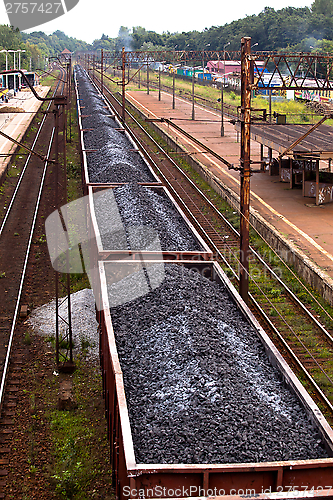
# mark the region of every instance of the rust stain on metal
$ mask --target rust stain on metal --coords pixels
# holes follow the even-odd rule
[[[250,87],[251,77],[251,66],[249,56],[251,52],[251,37],[243,37],[241,43],[241,176],[240,199],[240,278],[239,291],[242,298],[247,304],[248,300],[249,260],[249,225],[250,203],[250,147],[251,93]]]

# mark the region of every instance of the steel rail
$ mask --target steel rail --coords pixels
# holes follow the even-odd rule
[[[186,179],[196,191],[209,205],[228,227],[229,230],[233,232],[236,237],[239,238],[240,234],[225,217],[189,177],[163,149],[156,141],[135,118],[127,109],[128,115],[140,129],[159,150],[160,152],[164,154],[173,165]],[[329,341],[333,344],[333,338],[323,325],[319,322],[307,308],[290,289],[255,250],[253,247],[250,247],[251,252],[254,256],[264,267],[278,282],[289,296],[322,332]],[[102,97],[108,101],[114,112],[118,114],[117,111],[107,98],[103,95]],[[117,102],[121,107],[121,103],[117,100],[115,96],[112,96]],[[191,135],[186,133],[187,138],[191,139]],[[154,163],[155,167],[159,170],[158,166]],[[194,138],[194,144],[198,141]],[[181,128],[177,126],[178,131]],[[129,129],[128,131],[133,135]],[[283,260],[278,256],[281,261]]]
[[[5,358],[0,387],[0,410],[2,410],[3,399],[5,390],[5,386],[10,359],[13,340],[19,309],[28,262],[34,232],[41,198],[47,169],[49,162],[47,159],[45,162],[42,176],[38,196],[36,202],[33,218],[28,241],[23,268],[22,270],[18,294],[17,296],[12,324]],[[47,154],[47,158],[50,158],[49,157],[53,143],[55,128],[54,126],[52,133]]]
[[[11,326],[2,373],[0,387],[0,415],[1,415],[4,397],[5,393],[7,376],[9,367],[14,336],[19,310],[28,263],[34,233],[40,204],[44,186],[48,166],[50,162],[50,156],[56,128],[53,127],[50,139],[47,153],[39,188],[38,194],[36,200],[35,207],[31,223],[30,231],[27,244],[20,280],[18,292],[16,299],[13,318],[12,319]],[[55,92],[59,89],[60,81],[56,88]],[[62,93],[64,89],[64,83],[61,91]]]
[[[322,325],[306,307],[290,289],[272,269],[268,265],[260,255],[256,252],[254,248],[250,246],[250,250],[253,255],[264,267],[278,283],[282,286],[284,290],[289,296],[302,310],[321,331],[333,346],[333,338],[323,325]],[[225,225],[226,223],[231,231],[232,230],[237,237],[240,238],[240,234],[229,222],[224,216],[210,201],[202,192],[191,180],[183,170],[164,152],[164,154],[168,157],[169,161],[173,161],[174,166],[183,174],[197,192],[210,206],[223,221]],[[196,144],[201,143],[194,138],[192,140],[190,134],[184,132],[185,136]],[[163,150],[153,138],[146,132],[147,135],[162,152]],[[141,126],[129,112],[128,111],[130,118],[136,121],[136,125]],[[176,130],[180,131],[182,127],[175,126]],[[143,126],[141,130],[145,130]]]
[[[27,168],[33,153],[30,152],[26,160],[19,179],[12,196],[11,200],[0,228],[0,237],[3,231],[3,230],[12,208],[17,194]],[[49,111],[53,101],[50,101],[47,108],[42,120],[37,131],[35,138],[31,147],[32,151],[35,147],[37,142],[46,120],[47,116],[47,112]],[[54,96],[58,90],[60,85],[60,81],[59,81],[53,95]]]
[[[311,375],[296,355],[284,338],[275,326],[256,300],[250,292],[249,295],[250,299],[261,316],[268,325],[272,332],[276,335],[283,346],[287,351],[289,355],[296,364],[298,368],[302,371],[308,382],[314,387],[323,403],[324,403],[333,415],[333,405],[328,399]]]
[[[251,293],[249,294],[251,301],[258,310],[259,313],[277,336],[291,357],[297,364],[313,387],[317,391],[320,398],[333,415],[333,406],[318,386],[313,378],[281,335]],[[238,232],[223,215],[185,173],[144,128],[128,110],[126,112],[131,119],[158,149],[176,168],[186,179],[196,191],[209,205],[235,235],[239,236]],[[296,303],[330,341],[333,342],[333,338],[321,324],[278,276],[274,272],[252,247],[251,250],[253,254],[279,283]],[[202,226],[197,222],[198,225],[216,253],[232,272],[234,276],[239,279],[232,267],[226,260]],[[175,190],[153,160],[153,165],[167,182],[172,191],[186,208],[186,205],[179,194]],[[119,115],[116,109],[105,95],[101,94],[101,96],[107,103],[111,107],[113,112],[118,116]],[[134,135],[126,123],[124,124],[127,131],[134,137]],[[122,104],[108,91],[109,93],[119,106]],[[92,82],[97,89],[99,92],[99,88]],[[187,206],[187,211],[191,212]],[[146,151],[147,155],[150,156],[148,152]],[[318,364],[314,358],[312,359]]]

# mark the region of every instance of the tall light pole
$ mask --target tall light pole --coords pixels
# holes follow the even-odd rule
[[[221,137],[225,136],[224,135],[224,97],[225,77],[225,64],[226,58],[225,56],[226,52],[225,50],[228,45],[230,45],[230,42],[229,42],[225,44],[223,49],[224,53],[223,66],[223,80],[221,86]]]
[[[17,51],[19,55],[19,62],[18,69],[21,70],[21,53],[26,52],[26,50],[22,50],[21,49],[17,50]],[[21,87],[21,76],[19,73],[19,90]]]
[[[6,53],[6,71],[8,71],[8,50],[4,49],[0,51],[2,53]],[[8,90],[8,74],[6,74],[6,87]]]
[[[8,52],[12,52],[14,55],[14,69],[13,67],[14,71],[13,78],[14,92],[16,88],[16,78],[15,74],[16,66],[16,60],[15,55],[17,51],[15,50],[9,49]]]

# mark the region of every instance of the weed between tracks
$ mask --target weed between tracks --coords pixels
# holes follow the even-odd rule
[[[83,195],[82,187],[81,166],[81,160],[79,148],[79,133],[77,123],[77,110],[72,110],[67,119],[68,125],[68,134],[66,147],[67,167],[67,202],[69,202],[79,198]]]
[[[87,358],[87,345],[81,345],[81,353],[75,360],[77,369],[71,377],[76,405],[74,409],[67,411],[56,410],[60,380],[69,375],[57,375],[54,348],[51,341],[35,335],[22,324],[19,326],[21,333],[20,341],[25,351],[20,378],[20,395],[15,414],[15,424],[12,442],[12,448],[6,492],[9,499],[36,500],[68,499],[81,500],[111,500],[113,496],[109,457],[110,451],[107,434],[102,393],[101,378],[98,359]],[[68,187],[68,202],[82,196],[81,170],[76,122],[74,113],[71,118],[72,134],[72,142],[67,145]],[[40,221],[39,229],[34,241],[38,250],[34,255],[45,262],[46,243],[44,223]],[[71,275],[71,292],[90,286],[85,275]],[[51,297],[53,292],[53,270],[48,277],[46,268],[44,280],[49,280],[46,293]],[[31,283],[27,296],[30,300],[32,291],[35,285]],[[42,293],[41,289],[36,295],[36,300],[40,300]]]
[[[22,372],[22,378],[20,402],[16,415],[17,421],[12,442],[12,458],[9,469],[9,480],[15,472],[15,480],[9,481],[6,498],[13,499],[32,500],[37,498],[45,500],[69,499],[78,500],[109,500],[113,498],[109,457],[109,446],[104,415],[104,402],[101,396],[102,390],[98,359],[87,358],[87,350],[83,348],[76,362],[77,369],[72,376],[56,374],[54,355],[50,350],[50,343],[43,338],[28,332],[31,341],[28,346],[25,341],[27,331],[22,340],[28,353],[25,357]],[[71,410],[56,410],[60,379],[70,378],[72,382],[76,407]]]
[[[286,100],[278,101],[273,100],[271,104],[272,109],[272,113],[286,114],[288,123],[314,123],[322,118],[322,117],[311,112],[304,102],[290,100]],[[205,104],[219,111],[221,110],[220,97],[221,99],[221,90],[213,86],[200,84],[197,79],[195,82],[195,102],[198,104]],[[240,106],[241,102],[240,94],[233,91],[228,88],[224,90],[223,98],[225,107],[225,112],[237,115],[237,106]],[[177,96],[182,97],[191,98],[192,92],[192,83],[191,79],[185,80],[176,76],[175,85],[175,92]],[[252,99],[252,107],[259,109],[266,109],[268,114],[268,99],[258,96]],[[167,87],[169,92],[172,92],[173,81],[173,77],[166,73],[161,73],[161,85]],[[153,93],[157,91],[156,87],[158,84],[158,71],[150,71],[150,84],[155,86],[150,89]],[[146,75],[146,71],[141,71],[141,90],[145,93],[147,80]],[[127,90],[139,90],[137,75],[134,83],[133,81],[127,86]],[[333,120],[327,120],[326,125],[333,125]],[[138,69],[131,70],[130,74],[133,75]],[[120,72],[116,73],[120,82]]]
[[[76,360],[77,369],[73,376],[73,383],[75,390],[75,399],[77,403],[77,409],[73,411],[60,411],[54,410],[49,413],[50,428],[54,450],[54,465],[51,480],[55,488],[55,492],[64,497],[81,499],[96,498],[107,498],[108,492],[102,490],[98,493],[100,477],[110,482],[111,473],[109,464],[105,464],[105,458],[109,453],[109,445],[107,439],[104,419],[99,419],[104,407],[104,402],[100,401],[97,405],[92,405],[92,401],[98,400],[102,390],[100,373],[98,368],[93,368],[86,366],[91,363],[83,358]],[[98,366],[98,360],[94,364]]]

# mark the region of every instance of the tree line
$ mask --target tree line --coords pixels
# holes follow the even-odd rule
[[[221,26],[213,26],[202,31],[193,31],[178,33],[164,32],[160,34],[140,26],[130,28],[121,26],[117,37],[112,38],[105,34],[91,44],[68,36],[59,30],[50,35],[40,31],[27,34],[6,25],[0,25],[0,49],[25,50],[21,58],[21,66],[27,69],[43,68],[48,59],[56,56],[66,48],[72,52],[89,51],[97,52],[101,49],[113,51],[120,50],[124,46],[126,50],[222,50],[226,47],[230,50],[239,50],[242,36],[250,36],[257,50],[280,51],[306,51],[333,52],[333,0],[315,0],[310,8],[306,7],[300,8],[288,7],[278,10],[267,6],[260,14],[248,16]],[[5,69],[5,54],[0,54],[0,68]]]
[[[92,50],[92,46],[85,42],[69,37],[59,30],[50,35],[47,35],[41,31],[28,34],[19,31],[19,30],[7,25],[0,25],[0,50],[25,50],[21,54],[21,67],[28,70],[44,69],[49,59],[55,57],[59,54],[66,48],[72,52],[79,51],[85,51]],[[0,69],[5,69],[6,53],[0,54]],[[9,69],[13,68],[13,56],[7,54],[8,65]]]
[[[124,46],[128,50],[217,50],[222,51],[227,45],[229,50],[239,50],[241,37],[251,36],[253,44],[257,44],[256,50],[277,51],[281,50],[294,51],[331,51],[333,47],[333,0],[315,0],[311,7],[298,8],[288,7],[278,10],[267,6],[259,15],[251,15],[221,26],[213,26],[202,31],[194,31],[178,33],[163,32],[162,35],[139,26],[131,28],[120,26],[118,37],[113,38],[103,35],[100,40],[95,40],[92,45],[94,49],[119,50]]]

